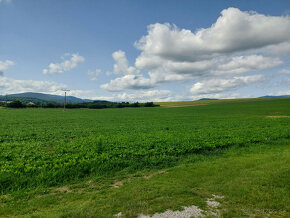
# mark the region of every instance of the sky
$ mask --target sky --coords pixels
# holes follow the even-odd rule
[[[284,0],[215,0],[92,0],[0,0],[0,95],[27,92],[36,92],[63,95],[63,90],[70,90],[69,95],[84,98],[117,101],[171,101],[194,100],[202,98],[244,98],[268,95],[290,95],[290,0]]]

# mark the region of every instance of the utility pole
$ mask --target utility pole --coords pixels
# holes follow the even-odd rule
[[[64,112],[66,108],[66,92],[70,91],[71,90],[62,90],[65,92],[64,101]]]

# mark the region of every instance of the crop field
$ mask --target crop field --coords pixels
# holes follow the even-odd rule
[[[134,169],[155,167],[160,165],[168,166],[182,156],[199,152],[203,150],[212,150],[233,145],[243,145],[247,143],[254,143],[290,137],[290,119],[273,118],[268,116],[290,116],[290,99],[286,100],[280,100],[208,105],[196,107],[172,108],[153,108],[90,110],[71,110],[64,112],[59,109],[51,109],[1,110],[0,143],[0,189],[2,193],[11,190],[41,186],[50,186],[94,174],[100,175],[123,169],[128,167]]]
[[[255,102],[259,101],[263,101],[272,100],[271,98],[245,98],[241,99],[225,99],[207,100],[188,101],[166,102],[157,102],[156,104],[160,105],[162,107],[178,107],[195,106],[208,105],[212,104],[223,103],[244,102],[248,102],[255,101]]]
[[[256,146],[255,144],[264,143],[271,144],[278,140],[283,140],[290,145],[290,99],[268,99],[253,101],[230,101],[192,107],[174,107],[103,109],[98,110],[80,109],[72,109],[65,112],[60,109],[0,109],[0,194],[4,195],[18,191],[57,186],[82,181],[89,178],[96,178],[109,177],[120,171],[132,173],[142,170],[160,169],[177,165],[190,156],[210,153],[232,147]]]

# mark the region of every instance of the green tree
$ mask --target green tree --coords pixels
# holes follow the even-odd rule
[[[7,107],[12,108],[24,108],[25,106],[21,101],[17,100],[16,100],[12,102],[7,104]]]

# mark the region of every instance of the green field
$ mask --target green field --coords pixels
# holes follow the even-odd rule
[[[265,101],[269,100],[271,101],[274,99],[270,98],[244,98],[240,99],[225,99],[207,100],[203,100],[189,101],[185,101],[167,102],[155,102],[162,107],[178,107],[195,106],[199,106],[212,104],[223,103],[243,102],[247,102],[256,101],[254,102],[261,101]]]
[[[254,214],[262,215],[269,214],[283,217],[289,215],[289,177],[290,113],[290,99],[245,100],[236,101],[221,101],[197,102],[207,104],[191,107],[170,107],[170,102],[157,108],[130,108],[97,110],[81,109],[74,109],[64,112],[60,109],[0,109],[0,206],[0,216],[18,215],[29,216],[69,216],[110,217],[121,210],[126,217],[135,217],[142,212],[151,214],[158,211],[194,204],[204,208],[203,200],[214,193],[225,196],[223,216],[240,216]],[[144,180],[143,173],[165,169],[168,173],[155,176],[148,180]],[[115,189],[110,188],[116,179],[127,181],[121,188]],[[55,194],[56,187],[65,187],[66,191]],[[136,197],[128,196],[128,190],[141,195]],[[166,182],[173,178],[177,186]],[[229,187],[240,187],[229,192]]]

